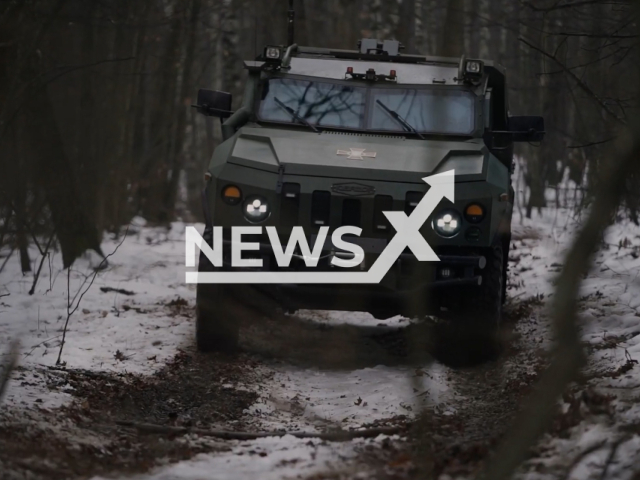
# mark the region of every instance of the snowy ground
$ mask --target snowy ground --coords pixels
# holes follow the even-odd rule
[[[138,219],[119,248],[120,239],[105,239],[103,251],[113,253],[108,268],[98,274],[89,289],[96,258],[82,258],[71,270],[69,287],[58,255],[45,262],[34,295],[28,295],[34,276],[21,274],[16,256],[11,258],[0,275],[0,354],[17,337],[21,343],[20,369],[14,376],[0,412],[0,437],[11,428],[42,429],[50,422],[52,436],[77,436],[77,443],[100,450],[109,445],[109,431],[81,429],[82,420],[66,420],[62,412],[74,412],[100,399],[82,400],[81,390],[92,381],[53,381],[70,373],[49,368],[56,365],[64,323],[70,319],[62,356],[63,368],[110,376],[104,383],[107,387],[121,378],[126,386],[145,378],[155,379],[183,351],[203,363],[193,350],[193,319],[194,289],[184,284],[183,224],[175,223],[170,230],[146,227]],[[320,362],[291,360],[287,352],[247,353],[238,362],[239,373],[217,372],[219,393],[230,392],[243,412],[240,418],[222,419],[209,426],[229,429],[315,431],[331,428],[358,428],[370,424],[393,425],[412,418],[426,406],[437,420],[435,442],[448,448],[442,478],[465,478],[473,468],[464,468],[468,452],[492,435],[499,436],[506,421],[495,411],[503,396],[507,411],[536,377],[551,339],[542,302],[533,302],[512,329],[511,351],[501,360],[474,370],[454,369],[432,360],[417,365],[391,355],[376,364],[374,354],[341,368],[328,368]],[[611,228],[594,267],[584,282],[582,308],[584,342],[589,346],[590,360],[585,385],[575,387],[565,399],[559,426],[550,433],[520,474],[526,479],[587,478],[630,479],[640,450],[640,407],[635,406],[640,392],[640,324],[640,228],[623,222]],[[361,478],[380,471],[380,462],[369,461],[367,455],[384,459],[382,464],[395,475],[412,462],[403,452],[411,450],[401,438],[380,438],[339,443],[284,436],[248,441],[215,441],[190,436],[175,440],[189,452],[177,451],[139,466],[85,471],[106,478],[117,476],[150,479],[190,478]],[[547,299],[553,290],[553,281],[561,267],[562,256],[580,220],[563,209],[547,209],[530,219],[515,217],[509,294],[516,310],[530,298]],[[344,333],[363,332],[357,340],[367,352],[388,348],[366,332],[404,330],[411,322],[398,316],[382,323],[366,314],[303,312],[296,319],[306,333],[311,321],[325,326],[310,333],[308,341],[331,341]],[[72,300],[76,311],[68,318],[68,291]],[[38,251],[31,250],[35,270],[39,261]],[[131,441],[130,434],[119,434],[119,442]],[[392,455],[370,454],[391,449]],[[0,456],[0,471],[8,466]],[[455,431],[462,438],[454,446]],[[608,460],[607,475],[600,476]]]

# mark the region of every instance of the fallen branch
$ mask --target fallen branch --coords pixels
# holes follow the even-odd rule
[[[217,430],[209,430],[196,428],[186,427],[165,426],[156,424],[140,423],[129,421],[117,421],[116,424],[120,426],[134,428],[143,433],[148,433],[178,435],[194,434],[202,436],[220,438],[230,440],[250,440],[268,437],[281,437],[289,435],[299,438],[317,438],[329,441],[345,441],[357,438],[373,438],[379,435],[392,435],[400,433],[407,429],[404,427],[383,427],[358,430],[345,431],[343,430],[317,433],[309,432],[293,432],[283,431],[261,432],[240,432]]]
[[[114,292],[117,293],[128,296],[132,296],[135,295],[135,292],[124,289],[109,287],[100,287],[100,291],[104,293]]]
[[[607,477],[608,470],[614,459],[617,453],[620,446],[624,443],[630,440],[631,437],[629,435],[625,435],[614,442],[607,458],[604,465],[603,469],[599,478],[599,480],[605,480]]]
[[[606,445],[607,441],[606,438],[604,441],[598,442],[590,447],[581,452],[571,463],[567,469],[566,474],[563,478],[566,479],[570,478],[571,474],[577,465],[581,463],[586,457],[600,449]]]

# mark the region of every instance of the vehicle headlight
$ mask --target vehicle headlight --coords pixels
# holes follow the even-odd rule
[[[256,195],[251,195],[245,200],[243,209],[245,218],[252,223],[258,223],[262,222],[268,218],[270,214],[270,208],[267,201],[264,197]]]
[[[462,221],[461,217],[457,212],[450,210],[438,213],[432,222],[432,226],[436,233],[444,237],[449,238],[453,237],[459,233],[462,227]]]
[[[271,46],[267,46],[264,51],[264,55],[267,59],[271,60],[275,60],[279,59],[281,54],[281,50],[279,47]]]
[[[466,64],[466,72],[471,73],[480,73],[481,71],[481,63],[478,61],[468,61]]]

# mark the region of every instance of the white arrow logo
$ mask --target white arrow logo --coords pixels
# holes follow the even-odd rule
[[[383,212],[397,232],[369,270],[364,272],[344,271],[323,271],[313,272],[271,271],[231,272],[225,271],[203,272],[186,272],[186,283],[224,283],[279,284],[283,283],[296,284],[375,284],[381,281],[397,260],[407,246],[419,261],[439,261],[438,257],[420,233],[419,230],[444,197],[454,203],[454,169],[422,179],[431,187],[409,216],[399,211]]]

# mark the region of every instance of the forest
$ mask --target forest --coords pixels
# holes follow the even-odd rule
[[[243,61],[255,58],[265,45],[286,43],[287,2],[261,2],[257,0],[95,1],[3,1],[2,12],[1,126],[3,243],[9,241],[21,256],[26,270],[30,232],[56,232],[67,266],[87,248],[98,248],[98,231],[116,231],[137,214],[158,225],[179,218],[200,218],[199,198],[204,168],[221,137],[218,123],[198,115],[192,107],[198,87],[229,91],[239,106],[243,95]],[[524,179],[527,186],[521,206],[527,214],[546,205],[545,188],[557,185],[566,172],[579,187],[582,207],[589,199],[588,191],[598,182],[603,155],[637,108],[638,63],[634,55],[637,42],[632,3],[623,1],[493,1],[471,0],[433,1],[305,0],[296,5],[296,41],[302,45],[352,49],[360,38],[397,38],[409,53],[487,58],[507,67],[511,114],[527,113],[544,115],[549,135],[539,147],[525,146],[518,153],[526,160]],[[634,219],[637,199],[631,194],[626,200]],[[634,192],[632,177],[627,188]]]
[[[640,479],[640,395],[640,224],[640,2],[633,0],[82,0],[0,0],[0,478],[275,479],[283,478],[470,479],[487,480]],[[438,318],[421,323],[405,314],[381,319],[364,311],[287,310],[255,327],[238,312],[240,353],[203,353],[193,344],[197,288],[184,282],[185,225],[209,226],[202,188],[210,181],[209,160],[225,139],[220,119],[198,114],[199,88],[231,93],[235,112],[249,95],[245,62],[262,58],[265,46],[287,47],[292,5],[295,12],[294,40],[299,46],[354,50],[361,39],[398,40],[402,54],[486,60],[505,67],[509,115],[544,116],[545,140],[517,143],[510,172],[514,194],[512,223],[505,249],[498,338],[487,359],[484,345],[457,344]],[[239,307],[250,305],[254,295],[246,294]]]

